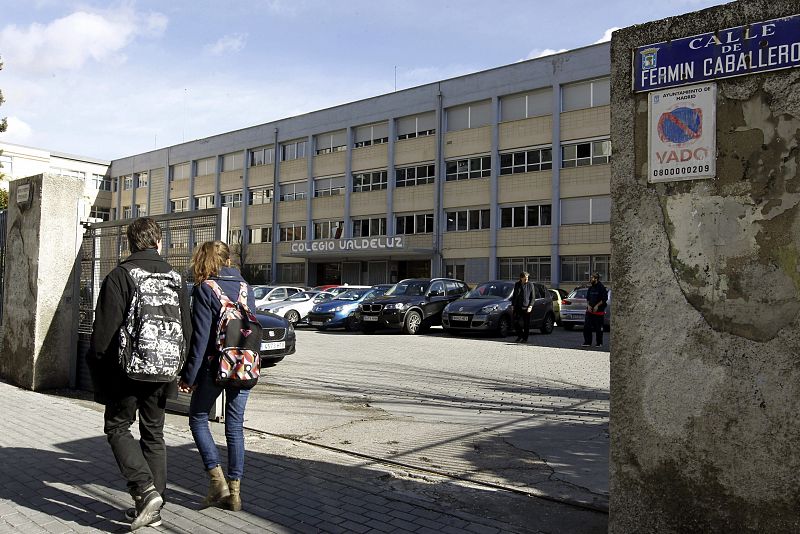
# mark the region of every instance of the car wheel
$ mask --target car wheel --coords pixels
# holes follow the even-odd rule
[[[344,325],[344,329],[349,332],[351,332],[359,329],[360,322],[355,316],[351,316],[346,319]]]
[[[574,326],[573,324],[564,324],[563,327],[567,330],[573,330]]]
[[[547,314],[544,319],[540,330],[542,334],[551,334],[553,330],[554,326],[554,322],[555,322],[553,314]]]
[[[299,313],[295,310],[290,310],[285,314],[285,318],[293,325],[297,325],[300,321],[300,317]]]
[[[512,327],[510,319],[506,315],[500,318],[497,331],[498,336],[503,338],[507,337],[511,335]]]
[[[408,334],[415,335],[421,333],[422,327],[422,317],[419,312],[412,310],[407,313],[405,319],[404,326],[405,330]]]

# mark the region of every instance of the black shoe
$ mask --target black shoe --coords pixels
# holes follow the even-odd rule
[[[521,340],[522,342],[522,338],[521,337],[517,337],[514,341],[516,343],[520,342]]]
[[[160,510],[164,500],[152,484],[140,493],[134,494],[134,502],[136,515],[131,524],[130,529],[133,531],[145,526],[155,526],[155,523],[161,523]]]
[[[580,346],[585,347],[591,347],[591,344],[589,343],[584,343]]]
[[[128,522],[132,522],[136,519],[137,515],[135,508],[128,508],[125,512],[125,517]],[[160,510],[156,514],[156,521],[148,524],[147,526],[157,527],[162,525],[162,519],[161,521]]]
[[[522,343],[527,343],[528,341],[528,339],[526,338],[524,338],[522,339],[521,340]]]
[[[598,343],[594,346],[598,347],[602,347],[603,345],[602,343]]]

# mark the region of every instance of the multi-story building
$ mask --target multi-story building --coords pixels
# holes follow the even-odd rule
[[[523,268],[531,273],[531,279],[566,288],[587,280],[590,271],[597,270],[609,281],[610,153],[609,43],[605,43],[446,80],[112,161],[111,168],[114,192],[112,211],[116,218],[227,206],[230,216],[228,240],[240,250],[244,274],[252,281],[314,284],[392,282],[405,277],[451,275],[473,283],[493,278],[515,279]],[[190,243],[169,244],[189,248]]]
[[[46,173],[82,179],[85,183],[81,216],[84,221],[90,218],[109,220],[111,213],[111,180],[109,174],[110,162],[89,157],[79,156],[3,142],[0,142],[0,172],[3,176],[0,187],[8,191],[8,180],[22,178]]]

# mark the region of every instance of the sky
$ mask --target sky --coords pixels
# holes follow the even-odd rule
[[[8,132],[0,134],[1,141],[110,160],[440,80],[609,40],[612,30],[726,3],[712,0],[608,0],[604,2],[585,0],[393,0],[169,0],[78,1],[66,0],[0,0],[0,88],[6,101],[0,108],[0,117],[8,117]]]

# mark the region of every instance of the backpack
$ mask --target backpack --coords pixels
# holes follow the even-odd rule
[[[217,327],[216,344],[218,354],[209,356],[216,359],[215,383],[221,386],[248,389],[256,385],[260,375],[260,351],[263,329],[253,313],[249,309],[247,302],[247,283],[241,282],[237,301],[231,301],[214,280],[204,281],[213,291],[220,301],[221,305]]]
[[[119,332],[119,360],[121,368],[131,379],[149,382],[170,382],[175,379],[184,364],[186,352],[186,344],[181,320],[180,293],[182,289],[182,278],[174,269],[166,273],[154,273],[124,262],[121,266],[126,270],[134,282],[135,287],[125,321]]]

